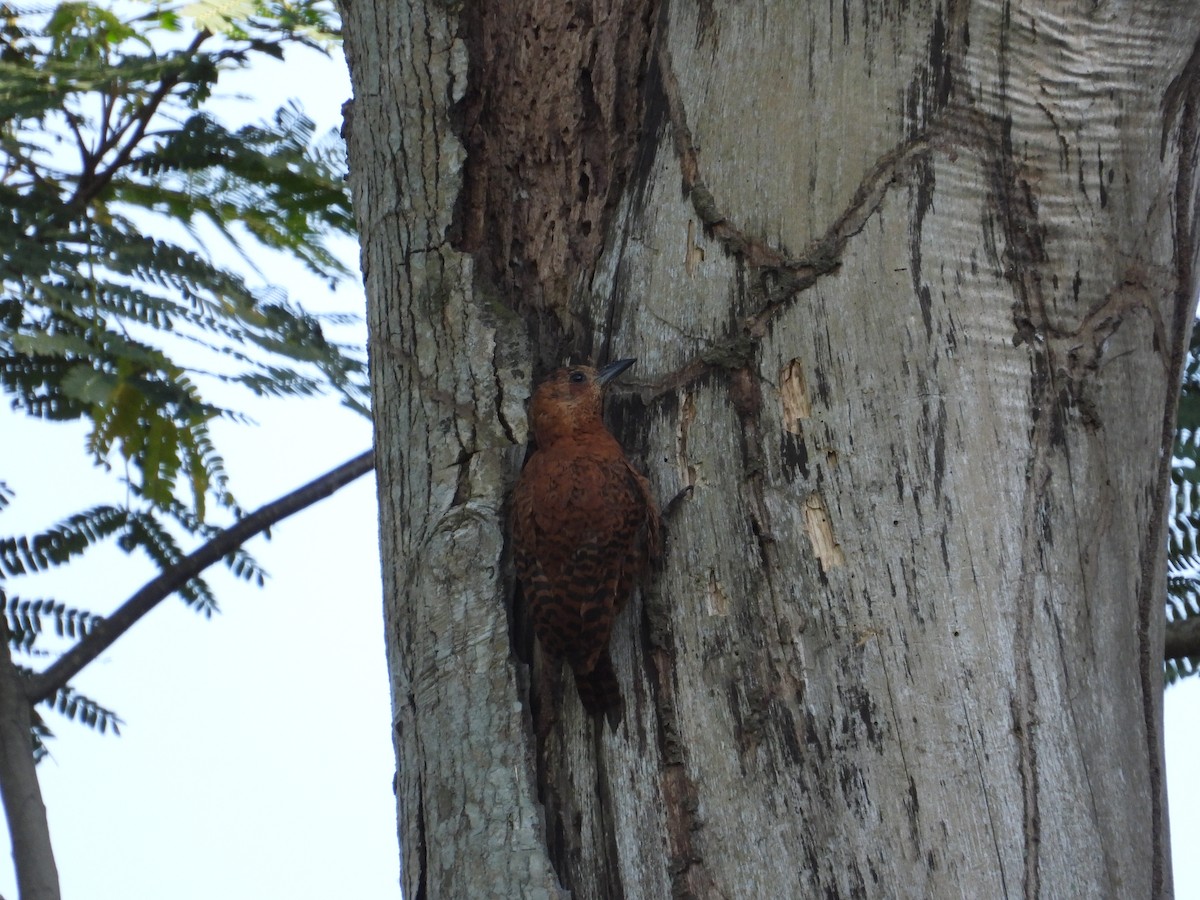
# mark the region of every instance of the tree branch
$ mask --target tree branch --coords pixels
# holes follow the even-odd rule
[[[58,875],[51,844],[45,807],[36,773],[31,734],[32,709],[23,689],[21,676],[12,661],[7,623],[0,615],[0,792],[11,837],[19,896],[24,900],[59,900],[60,891]]]
[[[1165,661],[1181,660],[1188,658],[1200,657],[1200,617],[1193,616],[1183,620],[1166,623],[1165,648],[1164,657]]]
[[[46,670],[26,681],[25,693],[30,702],[37,703],[51,696],[108,647],[152,608],[206,568],[238,548],[249,539],[280,521],[330,495],[374,468],[374,450],[368,451],[319,477],[298,489],[246,516],[146,584],[110,616],[105,619]]]
[[[95,152],[87,159],[73,194],[62,207],[70,213],[86,206],[110,183],[118,171],[128,163],[159,108],[182,78],[185,66],[181,66],[165,75],[136,114],[115,130],[108,129],[106,122],[106,134]],[[201,30],[180,56],[189,59],[195,56],[203,42],[212,36],[207,30]],[[131,125],[135,126],[133,133],[119,150],[114,159],[103,170],[99,168],[104,156],[120,143]]]

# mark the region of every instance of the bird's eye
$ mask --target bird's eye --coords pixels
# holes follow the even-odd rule
[[[585,381],[585,376],[583,372],[579,371],[570,372],[569,381],[573,383],[581,383]]]

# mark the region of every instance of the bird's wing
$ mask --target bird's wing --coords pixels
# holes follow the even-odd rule
[[[617,455],[575,455],[568,457],[533,457],[527,465],[514,494],[513,529],[515,563],[539,639],[549,654],[566,657],[577,672],[591,672],[608,640],[616,613],[626,604],[635,582],[644,570],[648,553],[657,553],[659,518],[646,482],[617,450]]]
[[[546,652],[556,658],[564,654],[563,632],[551,623],[558,601],[554,587],[541,560],[549,553],[543,519],[537,511],[546,504],[539,502],[538,492],[539,482],[535,456],[522,474],[514,491],[511,526],[513,545],[514,565],[535,631]]]

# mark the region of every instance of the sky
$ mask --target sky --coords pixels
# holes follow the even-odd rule
[[[374,478],[370,474],[272,529],[271,539],[255,538],[247,547],[271,575],[262,589],[235,579],[220,565],[206,573],[223,611],[208,621],[171,596],[72,681],[75,688],[118,713],[125,722],[120,736],[101,735],[47,712],[55,737],[39,770],[64,897],[96,900],[255,898],[394,900],[400,896],[388,679],[385,656]],[[258,424],[213,423],[213,433],[240,505],[253,510],[371,447],[370,422],[329,399],[260,402],[241,394],[237,402]],[[115,477],[91,467],[84,450],[85,429],[78,423],[44,423],[14,412],[0,402],[0,475],[18,495],[0,517],[0,535],[34,531],[95,503],[124,501]],[[258,121],[297,96],[322,130],[337,127],[350,84],[339,51],[331,60],[306,50],[222,82],[222,111],[231,121]],[[109,549],[59,570],[5,585],[23,597],[44,596],[100,613],[110,611],[156,573],[150,562]],[[356,276],[333,289],[295,265],[260,259],[269,278],[286,286],[291,297],[314,311],[363,313],[364,299]],[[17,898],[9,854],[0,852],[0,897]],[[357,272],[357,245],[348,240],[340,248],[342,258]],[[17,659],[41,669],[45,660]],[[0,842],[9,843],[0,818]]]
[[[384,648],[373,478],[368,476],[274,528],[271,540],[255,539],[249,547],[271,576],[262,590],[235,579],[218,567],[209,572],[223,612],[207,621],[174,597],[164,601],[72,682],[77,689],[118,712],[125,722],[121,736],[101,735],[51,714],[45,717],[57,735],[39,769],[64,896],[97,900],[289,897],[299,900],[353,897],[368,900],[399,897],[389,697]],[[239,502],[254,509],[367,448],[371,442],[367,423],[327,402],[318,413],[308,404],[258,412],[261,424],[249,435],[221,440]],[[5,531],[41,525],[93,502],[116,501],[108,479],[88,469],[82,450],[82,428],[19,422],[8,409],[0,411],[0,430],[6,435],[1,468],[19,496],[1,518]],[[154,573],[149,563],[113,550],[31,583],[11,583],[24,596],[46,596],[91,610],[109,610]],[[52,497],[25,472],[52,473],[70,488]],[[15,900],[11,866],[0,863],[0,895]],[[75,440],[64,441],[61,429],[76,431]]]
[[[1200,675],[1168,687],[1165,697],[1165,742],[1173,870],[1175,879],[1175,896],[1183,900],[1200,897],[1200,855],[1197,851],[1197,843],[1200,836],[1200,740]]]
[[[126,723],[120,737],[102,736],[50,714],[56,736],[39,770],[65,897],[111,900],[287,897],[291,900],[395,900],[400,897],[391,736],[373,476],[367,476],[273,529],[271,540],[256,538],[248,547],[272,575],[262,590],[209,570],[223,612],[207,622],[173,597],[165,601],[74,680],[75,687],[118,712]],[[330,401],[286,401],[246,406],[259,423],[254,428],[218,422],[217,436],[240,504],[253,510],[369,447],[370,423]],[[95,502],[120,502],[112,477],[92,468],[84,455],[82,426],[31,421],[0,404],[0,474],[19,495],[0,520],[0,533],[11,534],[41,527]],[[1167,760],[1177,897],[1200,897],[1200,854],[1193,852],[1200,829],[1200,678],[1166,691]],[[294,96],[322,127],[337,127],[349,87],[343,61],[306,51],[256,66],[222,99],[230,116],[258,120]],[[109,611],[155,573],[149,564],[113,551],[15,588],[24,596],[49,595],[78,607]],[[360,286],[347,282],[334,291],[289,266],[271,269],[295,298],[314,309],[362,312]],[[16,900],[11,864],[0,859],[0,896]],[[354,267],[355,250],[347,246],[345,258]],[[234,99],[239,89],[254,100]]]

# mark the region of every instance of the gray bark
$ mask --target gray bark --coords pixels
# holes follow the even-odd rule
[[[36,773],[32,741],[32,707],[25,694],[21,676],[12,660],[7,624],[0,621],[0,793],[11,838],[14,867],[21,900],[57,900],[61,896],[58,874],[50,837],[47,815]]]
[[[523,410],[530,375],[519,318],[474,291],[471,258],[454,250],[446,238],[461,180],[464,152],[447,119],[449,104],[465,90],[467,58],[445,8],[384,3],[355,5],[345,11],[347,27],[366,37],[346,41],[355,80],[355,108],[349,117],[348,138],[362,241],[377,435],[381,538],[398,769],[399,830],[404,843],[403,886],[407,897],[554,896],[555,881],[543,844],[531,764],[526,754],[527,720],[518,701],[518,670],[510,658],[503,572],[504,532],[501,509],[524,435]]]
[[[1196,296],[1197,101],[1200,97],[1200,11],[1164,2],[800,6],[790,3],[520,3],[500,10],[412,1],[350,4],[343,12],[356,101],[347,125],[368,298],[405,892],[407,896],[776,896],[1167,896],[1171,893],[1161,743],[1165,491],[1177,384]],[[524,625],[505,546],[504,500],[525,452],[524,402],[532,379],[562,359],[638,357],[632,388],[612,401],[612,423],[663,499],[693,487],[669,518],[667,556],[653,583],[617,622],[613,652],[628,707],[617,732],[584,718],[564,673],[542,661]]]

